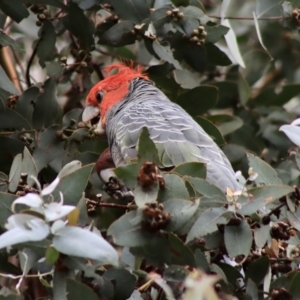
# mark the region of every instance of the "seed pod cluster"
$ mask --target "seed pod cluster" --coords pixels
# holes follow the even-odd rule
[[[300,10],[299,8],[295,8],[292,12],[292,18],[296,26],[300,26]]]
[[[154,232],[165,228],[169,222],[171,218],[170,214],[164,210],[163,204],[161,203],[156,202],[152,202],[150,203],[146,203],[143,209],[143,211],[144,219],[141,224],[143,228],[150,231],[154,231]]]
[[[272,226],[271,231],[271,236],[275,239],[283,240],[287,240],[291,237],[290,236],[288,232],[289,225],[283,222],[278,222]]]
[[[286,289],[282,287],[282,288],[273,289],[270,294],[270,298],[269,296],[268,300],[281,300],[283,299],[288,300],[292,300],[293,298],[293,297]]]
[[[173,8],[175,9],[169,10],[166,12],[166,17],[168,17],[172,18],[173,23],[174,22],[178,22],[184,18],[184,14],[177,8]]]
[[[159,168],[156,165],[156,164],[150,161],[148,161],[143,164],[142,165],[139,171],[137,179],[138,183],[142,188],[142,189],[146,191],[151,189],[152,188],[158,183],[159,183],[161,189],[165,187],[165,183],[163,178],[160,174]]]
[[[227,224],[227,226],[239,226],[241,223],[241,219],[237,217],[232,217],[234,218],[231,218]]]
[[[12,95],[8,97],[7,100],[7,107],[12,108],[14,108],[19,98],[19,96],[17,95]]]
[[[195,29],[194,29],[190,38],[189,39],[190,42],[199,46],[203,45],[205,42],[207,36],[207,32],[206,32],[204,27],[202,25]]]
[[[283,274],[290,272],[292,270],[291,261],[289,260],[285,260],[281,261],[281,260],[279,261],[271,261],[271,267],[273,274],[277,274],[278,272],[281,273],[285,273]]]
[[[130,202],[133,201],[134,197],[132,192],[116,178],[114,177],[110,177],[108,182],[105,183],[103,187],[103,188],[107,194],[111,197],[116,200],[121,200],[126,202]]]

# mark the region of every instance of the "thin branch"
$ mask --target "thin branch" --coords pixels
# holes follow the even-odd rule
[[[281,204],[277,207],[271,210],[266,216],[271,216],[272,214],[276,214],[282,207],[286,205],[287,204],[283,203]]]
[[[254,21],[254,18],[252,17],[236,17],[226,16],[228,17],[224,17],[224,19],[239,20],[245,20]],[[280,20],[287,19],[287,17],[279,16],[276,16],[272,17],[263,17],[256,19],[259,20]],[[211,15],[207,15],[209,18],[222,19],[222,17],[220,16]]]
[[[30,72],[30,68],[36,55],[37,51],[40,41],[40,39],[39,39],[36,44],[31,55],[27,65],[26,72],[26,82],[28,87],[31,87],[32,83],[31,84]]]
[[[95,71],[99,78],[99,80],[103,80],[104,78],[104,76],[101,69],[101,64],[94,62],[92,62],[92,64],[94,71]]]
[[[13,279],[28,278],[38,278],[53,274],[53,270],[45,273],[35,274],[27,275],[23,276],[25,275],[20,275],[16,276],[11,274],[0,273],[0,276],[7,278]]]

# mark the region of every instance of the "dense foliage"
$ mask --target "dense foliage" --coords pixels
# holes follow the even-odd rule
[[[171,0],[1,0],[0,5],[0,166],[0,286],[0,299],[112,299],[116,300],[165,299],[300,299],[300,275],[298,269],[300,254],[300,193],[299,189],[300,159],[298,150],[286,136],[294,125],[283,132],[278,131],[282,125],[291,123],[300,113],[300,1],[264,0]],[[119,60],[141,64],[154,82],[168,97],[188,111],[225,152],[245,187],[242,191],[227,191],[226,195],[205,180],[205,165],[198,163],[185,163],[168,172],[159,173],[155,166],[158,160],[157,151],[145,129],[140,136],[138,160],[114,170],[118,179],[103,186],[94,169],[94,164],[107,145],[105,138],[95,135],[93,126],[81,122],[85,96],[94,84],[105,77],[104,66]],[[147,184],[140,178],[147,163],[158,173]],[[134,201],[114,192],[123,188],[122,184],[133,191]]]

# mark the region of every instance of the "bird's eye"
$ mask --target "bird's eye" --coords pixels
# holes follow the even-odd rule
[[[96,97],[98,103],[100,103],[101,102],[103,97],[103,93],[101,92],[97,92]]]

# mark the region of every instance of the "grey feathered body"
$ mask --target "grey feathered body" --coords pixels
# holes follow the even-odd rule
[[[178,105],[172,102],[158,89],[151,82],[141,79],[135,79],[130,84],[129,92],[125,99],[121,101],[108,111],[106,122],[106,130],[112,157],[116,166],[124,164],[130,160],[136,158],[137,154],[136,147],[142,127],[147,127],[151,138],[155,143],[159,153],[162,168],[176,166],[185,162],[199,161],[207,164],[207,181],[215,185],[225,192],[227,187],[236,190],[240,190],[242,186],[235,180],[235,174],[230,163],[225,155],[206,132],[195,122],[189,114]]]

